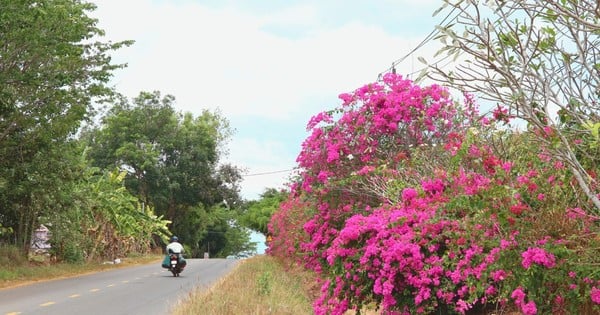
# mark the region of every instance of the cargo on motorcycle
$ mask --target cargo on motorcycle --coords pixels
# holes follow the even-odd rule
[[[179,275],[184,269],[187,264],[183,256],[184,248],[179,242],[178,236],[172,236],[169,243],[166,247],[166,255],[162,263],[162,267],[168,269],[172,273],[174,277],[178,277]]]

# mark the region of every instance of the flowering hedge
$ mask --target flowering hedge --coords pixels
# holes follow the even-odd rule
[[[471,96],[467,95],[461,104],[453,100],[447,90],[437,85],[420,87],[398,75],[388,73],[381,82],[369,84],[351,93],[339,95],[343,104],[334,110],[317,114],[308,124],[311,134],[305,141],[297,161],[303,171],[299,180],[293,184],[290,198],[273,217],[269,227],[275,238],[270,254],[296,258],[307,267],[318,272],[323,282],[322,294],[314,303],[315,314],[342,314],[349,309],[359,309],[373,302],[388,314],[427,314],[439,311],[462,314],[478,312],[488,307],[515,308],[526,314],[566,314],[600,312],[600,274],[598,270],[598,218],[588,214],[587,204],[578,204],[570,186],[571,175],[561,162],[550,156],[526,134],[516,134],[498,127],[512,119],[502,107],[497,107],[489,117],[481,116]]]

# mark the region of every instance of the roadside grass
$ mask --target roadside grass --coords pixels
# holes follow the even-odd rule
[[[0,289],[5,288],[28,284],[34,282],[70,277],[83,274],[136,265],[154,262],[158,262],[162,259],[162,255],[154,254],[127,257],[121,258],[121,263],[117,264],[99,262],[97,263],[78,264],[60,263],[50,263],[48,257],[41,255],[31,256],[28,258],[23,256],[19,250],[13,247],[0,245]]]
[[[298,315],[307,314],[313,314],[312,302],[315,291],[315,277],[309,272],[294,268],[287,268],[273,257],[265,255],[257,255],[242,261],[235,267],[233,271],[221,280],[207,289],[198,288],[183,299],[174,308],[172,314],[177,315],[200,314],[210,315],[233,314],[251,314],[255,315],[268,314],[293,314]]]

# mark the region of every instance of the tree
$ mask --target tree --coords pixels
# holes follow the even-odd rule
[[[241,223],[251,229],[266,235],[268,234],[268,224],[270,221],[272,216],[279,208],[281,203],[287,199],[288,193],[283,191],[272,188],[268,188],[260,195],[260,199],[257,201],[249,201],[246,206],[247,209],[244,211],[240,218]]]
[[[24,247],[28,246],[32,228],[36,225],[39,214],[36,205],[42,204],[35,198],[53,198],[48,194],[65,179],[60,175],[64,169],[60,159],[61,145],[76,132],[82,120],[89,116],[92,103],[110,95],[111,91],[106,84],[114,71],[123,65],[112,64],[109,53],[132,42],[127,41],[115,43],[96,41],[96,37],[102,35],[103,31],[96,27],[97,21],[87,15],[96,6],[80,1],[68,0],[15,1],[1,0],[0,8],[0,179],[0,224],[14,228],[13,240]]]
[[[153,208],[140,202],[138,198],[128,192],[122,183],[126,172],[110,171],[102,171],[92,167],[86,167],[80,179],[61,189],[69,193],[69,202],[63,211],[48,213],[39,220],[50,228],[52,236],[50,240],[52,245],[51,251],[58,259],[70,262],[95,261],[101,259],[113,259],[125,256],[130,253],[146,254],[155,245],[152,240],[155,235],[164,239],[168,237],[169,230],[167,226],[170,222],[154,214]],[[81,162],[86,163],[84,154]]]
[[[110,168],[117,167],[128,171],[126,182],[128,189],[146,203],[151,203],[162,197],[150,192],[165,184],[157,182],[166,179],[160,168],[165,165],[166,155],[161,156],[161,151],[165,148],[171,147],[176,138],[179,116],[173,108],[174,97],[168,95],[161,99],[160,92],[149,93],[143,92],[130,104],[127,99],[122,98],[119,103],[115,104],[102,120],[102,124],[98,129],[85,132],[85,137],[91,142],[90,155],[95,165],[101,168]],[[150,200],[152,195],[156,200]],[[164,199],[168,198],[168,192]]]
[[[175,98],[169,95],[163,97],[157,92],[143,92],[130,103],[125,98],[115,105],[103,119],[99,128],[87,131],[85,136],[91,147],[90,153],[95,165],[101,168],[117,167],[128,172],[125,183],[130,192],[136,195],[145,203],[153,206],[158,214],[173,222],[170,230],[192,247],[193,253],[199,253],[204,233],[214,222],[218,222],[216,208],[223,203],[233,206],[239,204],[239,182],[241,178],[239,170],[234,166],[220,163],[221,156],[226,152],[221,149],[231,133],[228,121],[217,112],[204,111],[196,118],[190,113],[180,114],[173,109]]]
[[[256,252],[256,245],[250,242],[250,232],[246,227],[238,225],[237,214],[226,206],[219,205],[211,209],[211,214],[207,228],[201,231],[202,235],[201,242],[202,246],[198,249],[204,252],[209,253],[210,257],[219,257],[224,258],[231,255],[240,257],[244,256],[248,256]]]
[[[537,140],[550,149],[551,153],[565,162],[573,173],[581,190],[590,202],[592,209],[596,214],[600,214],[600,186],[595,172],[600,161],[600,151],[598,131],[600,127],[600,86],[600,4],[596,1],[588,0],[578,1],[572,0],[478,1],[446,0],[444,5],[459,13],[456,19],[447,26],[439,26],[441,40],[446,44],[440,53],[467,56],[465,62],[452,69],[438,67],[438,63],[431,64],[426,70],[431,78],[447,83],[462,90],[475,92],[484,99],[509,107],[511,112],[503,113],[497,110],[496,115],[513,115],[526,121],[529,128],[538,135]]]

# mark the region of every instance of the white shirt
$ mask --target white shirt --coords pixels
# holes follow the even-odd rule
[[[166,246],[166,250],[168,254],[169,253],[169,249],[174,253],[179,254],[183,252],[184,250],[183,246],[180,243],[176,242],[172,242]]]

